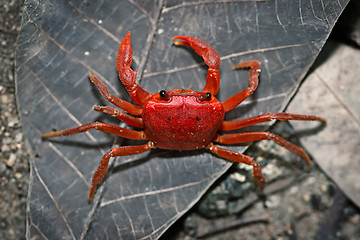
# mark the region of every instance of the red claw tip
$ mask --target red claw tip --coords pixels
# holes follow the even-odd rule
[[[189,41],[191,40],[190,37],[182,36],[176,36],[171,39],[173,40],[181,40],[183,41],[178,41],[174,42],[175,45],[190,46],[190,45]]]
[[[124,38],[121,43],[121,46],[126,45],[131,45],[131,41],[130,37],[131,31],[129,31]]]

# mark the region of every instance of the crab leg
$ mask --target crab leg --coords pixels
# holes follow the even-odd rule
[[[102,182],[103,179],[107,171],[110,157],[114,157],[132,155],[139,154],[150,150],[155,147],[153,143],[149,141],[148,143],[144,145],[132,146],[128,146],[120,147],[112,149],[103,156],[97,169],[93,176],[91,185],[88,196],[88,201],[90,204],[93,200],[96,192],[97,185]]]
[[[133,53],[130,36],[130,32],[129,31],[122,41],[117,54],[116,63],[117,69],[119,73],[119,77],[122,83],[125,87],[131,97],[136,103],[143,106],[152,95],[139,86],[136,82],[136,78],[137,72],[132,70],[131,68]]]
[[[89,123],[72,128],[62,130],[46,133],[42,135],[42,138],[46,138],[62,136],[68,135],[72,135],[80,133],[89,131],[89,130],[93,129],[105,132],[129,139],[146,139],[143,131],[137,131],[124,128],[123,128],[109,124],[107,124],[99,122],[91,122],[93,123]]]
[[[311,162],[309,157],[303,149],[299,147],[294,144],[289,142],[283,138],[275,134],[268,132],[245,132],[241,133],[229,134],[222,135],[218,135],[218,137],[213,141],[222,144],[234,144],[247,142],[251,142],[261,140],[272,140],[276,142],[278,144],[284,147],[290,151],[298,155],[304,159],[308,164],[311,168]]]
[[[143,126],[143,122],[142,118],[134,117],[123,112],[118,110],[118,109],[110,107],[111,106],[94,106],[94,110],[100,112],[102,112],[117,118],[122,121],[134,127],[142,128]]]
[[[174,42],[175,45],[189,46],[193,48],[197,54],[201,56],[204,60],[205,64],[209,67],[206,80],[206,84],[202,92],[209,92],[213,95],[216,95],[219,89],[220,83],[220,73],[219,69],[220,61],[220,57],[218,53],[209,45],[201,40],[197,38],[190,37],[184,36],[175,36],[172,40],[181,40],[183,41]]]
[[[133,104],[125,101],[109,93],[107,86],[98,78],[90,72],[89,75],[91,81],[98,89],[101,95],[108,101],[118,107],[131,114],[136,115],[141,115],[142,111],[142,107]]]
[[[266,114],[257,116],[249,118],[232,121],[224,121],[220,130],[227,131],[241,128],[273,120],[293,120],[312,121],[318,121],[325,122],[327,121],[323,118],[317,116],[311,115],[303,115],[287,113],[268,113]]]
[[[207,148],[212,152],[217,155],[223,158],[233,161],[253,166],[253,175],[255,179],[261,188],[265,187],[264,186],[264,180],[262,174],[260,165],[255,161],[254,162],[253,158],[243,154],[229,150],[218,147],[211,143]]]
[[[227,112],[233,109],[246,99],[248,97],[253,94],[253,93],[256,89],[258,85],[258,81],[261,65],[259,61],[253,60],[254,61],[241,62],[237,64],[233,67],[233,70],[240,69],[245,69],[250,68],[250,75],[249,80],[250,86],[237,94],[229,98],[223,102],[222,103],[225,112]]]

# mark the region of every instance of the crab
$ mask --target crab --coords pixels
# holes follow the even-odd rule
[[[107,171],[110,157],[115,157],[139,154],[155,148],[174,150],[186,150],[205,149],[218,156],[225,159],[253,166],[253,175],[260,188],[264,188],[264,180],[260,166],[253,158],[244,154],[226,149],[218,145],[236,144],[261,140],[272,140],[301,157],[311,166],[310,158],[304,150],[281,137],[270,132],[245,132],[226,134],[222,133],[273,120],[297,120],[326,122],[323,118],[312,115],[303,115],[287,113],[269,113],[244,119],[229,121],[224,121],[225,114],[233,109],[254,93],[258,85],[261,63],[255,60],[241,62],[235,65],[233,69],[250,69],[249,87],[221,102],[215,96],[219,90],[220,80],[220,56],[210,45],[197,38],[186,36],[177,36],[173,38],[175,45],[187,46],[192,48],[197,54],[201,56],[208,67],[205,87],[202,92],[186,89],[175,89],[170,91],[162,90],[155,94],[149,93],[136,83],[137,72],[131,69],[133,53],[130,36],[129,31],[122,41],[117,54],[116,65],[122,83],[133,100],[136,104],[125,101],[109,93],[107,86],[98,78],[90,72],[90,78],[105,99],[125,112],[109,106],[94,106],[94,110],[113,116],[135,128],[143,128],[142,132],[100,122],[93,122],[67,129],[46,133],[41,136],[46,138],[77,134],[94,129],[116,135],[124,138],[142,140],[149,140],[146,144],[141,145],[116,147],[107,152],[102,158],[99,165],[92,178],[92,182],[88,196],[89,204],[93,201],[97,187],[102,181]]]

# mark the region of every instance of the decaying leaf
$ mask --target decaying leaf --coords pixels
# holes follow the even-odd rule
[[[227,119],[232,119],[282,111],[325,42],[332,28],[348,1],[334,1],[330,0],[292,3],[285,1],[150,1],[45,1],[29,0],[25,2],[23,23],[18,41],[16,74],[18,103],[24,130],[33,152],[31,164],[32,175],[28,206],[28,238],[69,239],[115,239],[156,239],[198,200],[211,184],[228,169],[231,163],[218,158],[205,151],[173,152],[156,150],[146,154],[118,159],[97,193],[94,203],[90,206],[86,201],[90,180],[103,154],[113,146],[113,137],[96,131],[42,142],[41,134],[52,129],[62,129],[97,120],[117,124],[117,122],[93,111],[93,105],[107,104],[88,80],[88,73],[92,72],[105,82],[113,94],[128,100],[128,95],[118,80],[115,65],[115,58],[121,38],[131,29],[134,52],[133,68],[138,70],[139,85],[153,93],[163,89],[185,88],[199,90],[205,85],[206,69],[202,62],[191,50],[173,46],[171,38],[176,35],[187,35],[200,38],[218,50],[222,60],[221,70],[222,78],[219,100],[224,100],[248,86],[248,71],[230,71],[233,65],[240,61],[255,59],[262,62],[261,82],[256,93],[239,107],[227,115]],[[230,148],[238,151],[245,150],[239,146]],[[122,145],[135,143],[121,140]]]
[[[360,87],[358,83],[360,64],[360,51],[347,46],[332,42],[329,42],[324,50],[332,52],[330,57],[312,72],[301,87],[298,93],[289,106],[287,112],[302,112],[308,114],[315,114],[323,117],[327,119],[327,124],[316,135],[311,134],[300,138],[305,147],[311,154],[320,167],[342,190],[357,206],[360,206],[360,163],[359,159],[360,149]],[[295,129],[300,132],[309,129],[309,125],[298,122],[291,122]]]

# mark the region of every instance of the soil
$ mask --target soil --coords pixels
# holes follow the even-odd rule
[[[0,196],[0,239],[25,239],[26,223],[26,205],[29,180],[29,158],[27,154],[22,132],[21,125],[18,115],[15,94],[15,55],[16,41],[21,22],[21,17],[23,1],[15,0],[1,0],[0,3],[0,96]]]

